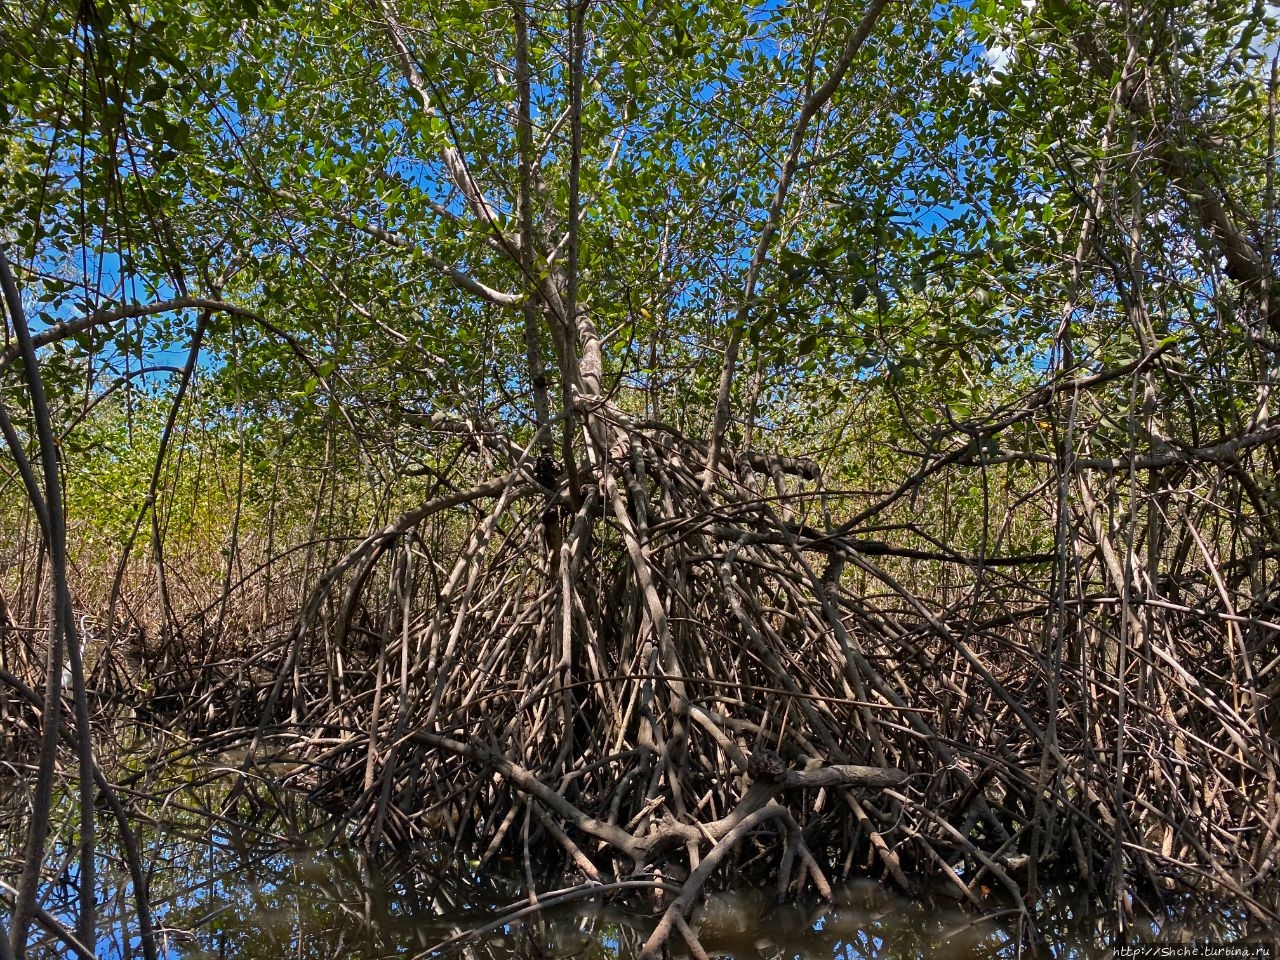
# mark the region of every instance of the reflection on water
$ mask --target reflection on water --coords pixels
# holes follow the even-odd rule
[[[480,870],[453,855],[377,861],[307,829],[315,812],[295,794],[229,797],[222,787],[178,794],[161,806],[164,826],[142,830],[152,857],[150,889],[165,960],[305,960],[338,960],[417,956],[452,938],[451,954],[481,958],[629,958],[637,953],[662,907],[651,895],[632,893],[576,900],[504,923],[494,923],[527,903],[521,865],[500,861]],[[946,900],[914,900],[898,897],[871,880],[839,888],[834,904],[803,902],[777,906],[766,892],[736,891],[712,894],[698,910],[692,924],[712,956],[777,960],[784,958],[1011,958],[1017,955],[1017,915],[996,901],[986,913],[965,910]],[[1049,888],[1039,905],[1038,934],[1051,956],[1065,958],[1110,957],[1111,925],[1104,907],[1069,887]],[[1140,928],[1161,941],[1236,940],[1250,933],[1244,914],[1223,906],[1174,900],[1160,920],[1144,919]],[[104,840],[101,957],[124,960],[140,955],[136,934],[125,934],[116,918],[129,893],[127,876]],[[55,863],[59,878],[45,890],[48,912],[69,919],[76,894],[74,856]],[[47,943],[31,952],[34,957],[62,957],[64,949]],[[487,933],[466,940],[465,931],[491,925]],[[12,858],[14,838],[9,836],[0,852]],[[683,944],[675,941],[673,954],[684,957]]]
[[[444,863],[400,861],[379,865],[343,849],[255,854],[253,849],[229,844],[208,855],[201,883],[188,874],[185,893],[168,902],[168,924],[193,930],[197,939],[174,953],[190,958],[373,958],[416,954],[519,906],[525,890],[512,863],[502,864],[482,874]],[[695,915],[693,925],[710,954],[744,958],[991,958],[1016,956],[1016,915],[989,920],[943,901],[913,900],[896,896],[872,880],[840,888],[834,904],[802,903],[775,905],[770,894],[754,890],[712,894]],[[631,896],[610,900],[584,900],[505,925],[462,946],[464,955],[489,958],[568,957],[632,957],[638,952],[660,909],[650,896]],[[1067,888],[1054,888],[1044,898],[1038,932],[1053,956],[1078,958],[1111,957],[1106,911]],[[1152,933],[1174,942],[1192,938],[1233,939],[1244,933],[1244,918],[1227,911],[1211,915],[1187,909],[1178,918],[1150,924]]]

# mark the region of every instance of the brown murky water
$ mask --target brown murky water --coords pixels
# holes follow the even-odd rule
[[[166,960],[364,960],[442,955],[482,958],[627,958],[635,956],[662,908],[651,894],[633,892],[578,898],[518,918],[510,915],[527,904],[522,866],[505,860],[478,871],[474,864],[448,855],[374,859],[308,830],[315,812],[295,793],[242,800],[226,821],[225,788],[207,788],[166,807],[163,826],[142,829],[152,861],[151,894]],[[748,889],[714,893],[696,911],[691,924],[712,956],[740,958],[864,958],[870,960],[921,958],[1013,958],[1019,955],[1017,914],[994,898],[985,911],[968,910],[942,898],[906,899],[869,880],[839,887],[833,904],[803,901],[777,905],[769,892]],[[1041,944],[1055,958],[1111,958],[1115,929],[1107,906],[1069,886],[1049,887],[1038,906],[1037,929]],[[1229,904],[1177,899],[1161,905],[1158,916],[1140,914],[1135,933],[1143,939],[1177,943],[1192,940],[1235,941],[1264,934]],[[128,903],[128,880],[105,839],[103,850],[103,927],[97,946],[103,960],[139,957],[137,938],[118,922],[120,905]],[[74,856],[57,861],[60,879],[45,890],[45,908],[69,918],[75,894]],[[31,951],[34,957],[62,957],[61,948],[46,944]],[[16,851],[11,835],[1,841],[10,866]]]

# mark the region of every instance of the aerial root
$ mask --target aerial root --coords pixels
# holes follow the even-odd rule
[[[1075,580],[1089,588],[1057,597],[1044,556],[984,565],[939,548],[907,509],[911,483],[854,515],[925,544],[902,550],[831,522],[832,513],[851,510],[805,462],[728,457],[717,483],[705,485],[703,449],[671,429],[594,414],[592,456],[578,466],[580,488],[542,486],[521,450],[505,475],[438,496],[352,549],[313,591],[293,632],[273,648],[277,670],[257,678],[261,741],[298,727],[315,793],[349,807],[357,838],[369,844],[447,840],[489,862],[500,850],[551,849],[587,880],[651,874],[675,860],[687,877],[646,946],[651,954],[677,932],[688,941],[687,909],[732,856],[742,872],[768,874],[782,896],[802,885],[830,897],[832,878],[867,869],[911,893],[935,880],[975,907],[988,883],[1022,904],[1045,873],[1069,871],[1087,882],[1164,885],[1171,869],[1238,897],[1256,916],[1272,916],[1258,894],[1277,863],[1277,754],[1271,705],[1240,645],[1258,645],[1248,656],[1275,658],[1277,632],[1220,609],[1222,590],[1186,518],[1183,559],[1181,600],[1155,598],[1141,610],[1118,603],[1126,550],[1085,498],[1079,524],[1066,526]],[[957,456],[923,477],[964,469]]]

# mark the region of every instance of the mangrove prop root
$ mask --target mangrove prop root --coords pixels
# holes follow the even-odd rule
[[[700,951],[686,918],[700,891],[747,839],[772,850],[780,894],[804,877],[829,896],[828,870],[867,864],[907,890],[936,875],[971,901],[984,874],[1020,900],[1035,876],[1055,869],[1102,874],[1116,854],[1117,818],[1125,820],[1122,878],[1168,878],[1172,863],[1191,863],[1269,916],[1249,885],[1274,869],[1277,759],[1256,674],[1239,651],[1240,624],[1201,608],[1224,589],[1207,589],[1194,605],[1164,600],[1118,618],[1116,539],[1089,511],[1064,521],[1075,563],[1095,562],[1099,588],[1062,599],[1062,638],[1044,639],[1050,597],[1024,572],[1040,564],[1047,584],[1060,551],[977,569],[974,561],[930,551],[885,549],[820,519],[821,479],[811,470],[787,476],[759,457],[726,457],[715,484],[704,483],[704,448],[673,433],[598,414],[589,436],[606,439],[581,468],[582,489],[553,488],[514,453],[515,472],[434,503],[353,549],[313,592],[271,687],[274,698],[297,661],[343,637],[346,687],[302,683],[293,714],[349,729],[353,703],[375,704],[325,757],[322,794],[363,798],[352,810],[360,834],[370,843],[446,834],[485,853],[540,837],[585,877],[670,875],[669,862],[683,861],[684,882],[644,947],[654,957],[676,932]],[[322,622],[317,615],[329,591],[376,548],[396,583],[391,603],[343,604],[348,623]],[[419,564],[395,563],[392,544],[437,510],[455,511],[444,535],[418,543],[441,573],[429,584]],[[948,596],[905,585],[894,558],[905,564],[938,559],[957,584]],[[387,837],[388,807],[402,811],[400,834]],[[1129,649],[1127,674],[1117,675],[1119,644]],[[1132,748],[1117,768],[1116,736]],[[897,509],[899,490],[882,507]]]
[[[283,779],[342,811],[357,840],[368,845],[446,842],[487,862],[504,850],[531,869],[549,851],[584,881],[573,893],[676,885],[643,949],[657,957],[675,935],[702,955],[689,912],[730,862],[761,874],[783,897],[803,885],[829,897],[833,878],[867,870],[911,892],[935,879],[975,906],[985,882],[1030,905],[1043,876],[1066,873],[1115,887],[1192,885],[1229,893],[1261,920],[1275,920],[1265,896],[1280,857],[1275,695],[1280,683],[1280,620],[1251,589],[1267,571],[1222,555],[1216,514],[1200,500],[1163,493],[1159,511],[1124,531],[1104,506],[1119,496],[1115,471],[1080,467],[1068,486],[1049,474],[1031,488],[1057,516],[1058,548],[984,558],[945,548],[909,507],[924,486],[973,469],[961,448],[942,450],[909,481],[873,502],[828,491],[807,461],[725,453],[710,484],[704,446],[663,425],[630,423],[614,410],[589,409],[575,488],[538,466],[534,447],[483,439],[506,463],[486,476],[465,475],[341,554],[296,602],[293,624],[247,648],[220,634],[167,683],[195,693],[183,717],[216,743],[253,742],[249,757],[287,755],[294,765]],[[1232,467],[1214,461],[1175,469],[1202,471],[1206,483]],[[231,711],[220,735],[216,706],[234,695]],[[1028,499],[1009,504],[1009,525]]]

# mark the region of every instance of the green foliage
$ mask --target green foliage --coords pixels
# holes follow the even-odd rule
[[[535,182],[530,184],[537,255],[529,277],[510,254],[520,230],[515,9],[509,2],[403,2],[393,14],[416,81],[378,11],[342,2],[105,3],[4,6],[14,40],[0,54],[0,223],[17,256],[37,324],[180,295],[228,299],[262,318],[209,315],[200,391],[241,412],[206,421],[228,441],[248,422],[259,465],[290,443],[317,457],[339,424],[358,469],[393,478],[408,464],[449,459],[449,442],[421,433],[425,418],[454,415],[526,435],[533,417],[522,310],[488,304],[444,275],[441,263],[495,289],[526,297],[564,263],[570,153],[566,11],[528,9]],[[746,316],[747,364],[735,387],[739,411],[794,453],[822,446],[824,424],[859,396],[912,442],[985,416],[1065,360],[1094,369],[1125,363],[1154,348],[1129,327],[1115,277],[1129,239],[1113,215],[1076,257],[1095,184],[1105,180],[1108,210],[1132,210],[1150,266],[1141,280],[1157,338],[1180,362],[1236,377],[1251,292],[1223,279],[1219,245],[1198,216],[1195,197],[1160,150],[1173,150],[1255,242],[1269,235],[1268,64],[1278,32],[1265,4],[1154,2],[1139,9],[1062,0],[985,0],[947,8],[919,2],[891,8],[813,128]],[[801,103],[834,63],[859,6],[629,3],[590,7],[584,54],[579,297],[604,340],[606,389],[628,411],[660,410],[693,434],[705,434],[722,353]],[[66,410],[116,388],[65,449],[107,488],[137,491],[160,419],[139,428],[134,373],[144,363],[180,364],[198,314],[189,308],[95,327],[52,345],[44,377]],[[448,166],[452,149],[487,199],[492,220],[475,215]],[[101,458],[124,430],[136,459],[127,479]],[[555,397],[561,373],[548,326],[537,333]],[[1238,417],[1219,390],[1197,395],[1211,419]],[[99,505],[117,533],[132,508]]]

